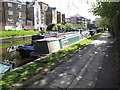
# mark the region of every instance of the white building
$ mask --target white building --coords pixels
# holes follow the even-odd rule
[[[34,27],[35,29],[40,31],[41,21],[41,15],[40,4],[39,6],[38,1],[35,1],[34,8]]]

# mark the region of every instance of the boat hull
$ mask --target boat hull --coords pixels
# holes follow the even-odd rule
[[[30,54],[34,49],[33,45],[22,45],[24,46],[20,45],[20,47],[19,45],[17,51],[19,51],[19,53],[21,56],[21,58],[26,58],[30,57]]]

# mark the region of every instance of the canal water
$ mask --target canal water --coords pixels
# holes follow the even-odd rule
[[[5,60],[9,60],[15,62],[15,67],[17,67],[25,64],[33,60],[34,60],[33,56],[31,59],[31,57],[27,58],[23,58],[20,56],[19,51],[13,50],[15,51],[10,51],[6,50],[10,47],[10,43],[3,43],[1,44],[0,45],[0,54],[1,58],[0,63]],[[25,41],[13,42],[12,41],[12,45],[16,46],[20,45],[24,45],[32,43],[31,42],[31,40],[23,40]]]

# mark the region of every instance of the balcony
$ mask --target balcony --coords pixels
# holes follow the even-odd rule
[[[82,20],[82,18],[77,18],[77,20]]]
[[[82,24],[82,22],[77,22],[77,24]]]

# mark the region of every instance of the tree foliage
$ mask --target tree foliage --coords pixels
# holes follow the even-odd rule
[[[107,20],[103,19],[98,19],[100,20],[96,20],[96,21],[92,23],[95,24],[97,27],[102,28],[107,28],[109,24],[109,22]]]
[[[80,28],[85,29],[85,26],[82,24],[74,24],[68,23],[64,25],[60,24],[55,24],[54,27],[55,31],[60,31],[58,30],[65,31],[66,31],[70,29],[82,29]]]
[[[102,17],[102,19],[108,21],[106,23],[106,27],[110,29],[109,30],[113,36],[118,37],[120,36],[120,29],[119,25],[120,21],[120,3],[118,2],[97,2],[97,4],[94,4],[92,9],[90,10],[96,15],[98,15]]]
[[[119,53],[120,51],[120,25],[119,27],[120,23],[120,2],[98,2],[98,3],[93,5],[93,7],[91,11],[96,15],[97,15],[101,16],[103,20],[108,21],[106,23],[104,22],[106,26],[109,30],[112,36],[116,37],[118,48]]]
[[[71,29],[85,29],[86,27],[82,24],[75,24],[67,23],[66,26],[68,30]]]

